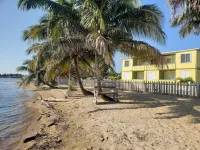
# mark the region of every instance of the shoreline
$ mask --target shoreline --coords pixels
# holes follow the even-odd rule
[[[56,110],[52,108],[48,108],[44,105],[42,104],[40,99],[38,98],[48,96],[48,94],[46,95],[46,91],[40,90],[36,90],[36,89],[33,85],[29,85],[31,86],[25,87],[25,90],[30,91],[34,91],[35,95],[33,99],[24,103],[32,112],[31,116],[28,121],[27,119],[28,125],[26,129],[25,128],[25,133],[21,135],[20,139],[15,142],[10,147],[14,150],[25,150],[27,149],[32,150],[36,150],[40,148],[38,147],[43,147],[48,149],[48,147],[52,148],[55,147],[59,147],[60,145],[60,138],[62,135],[60,134],[61,130],[61,128],[56,128],[58,127],[50,124],[55,120],[59,118],[60,119],[61,117]],[[30,140],[31,136],[36,138],[34,140]],[[63,123],[57,123],[60,125],[58,126],[63,126]],[[56,135],[58,136],[60,137],[56,137]],[[55,143],[54,144],[54,145],[51,144]]]
[[[30,105],[37,108],[41,115],[36,115],[30,126],[26,135],[21,138],[21,144],[17,148],[21,150],[38,150],[39,148],[57,150],[94,150],[139,149],[145,149],[149,150],[158,149],[178,149],[182,150],[187,149],[200,149],[200,140],[199,136],[200,130],[200,102],[198,99],[184,98],[174,96],[162,95],[158,95],[146,93],[137,93],[120,91],[119,95],[120,101],[119,103],[111,103],[103,101],[100,97],[98,100],[98,105],[93,104],[93,97],[83,96],[80,91],[72,91],[71,96],[66,99],[65,96],[66,88],[60,88],[56,89],[46,89],[35,91],[44,99],[52,101],[55,99],[63,100],[65,101],[48,102],[54,108],[48,108],[44,105],[41,104],[41,99],[37,99]],[[37,139],[27,143],[23,143],[23,140],[29,137],[36,135],[37,131],[41,135],[36,138]]]

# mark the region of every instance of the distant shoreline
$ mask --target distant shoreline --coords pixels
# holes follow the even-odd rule
[[[23,77],[0,77],[1,78],[5,78],[3,79],[7,78],[11,79],[9,78],[13,78],[17,79],[15,78],[20,79]]]

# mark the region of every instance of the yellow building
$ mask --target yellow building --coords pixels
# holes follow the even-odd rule
[[[164,81],[162,80],[172,81],[177,80],[175,79],[179,77],[183,78],[192,77],[192,79],[196,82],[200,82],[200,49],[191,49],[187,50],[177,51],[163,53],[163,55],[167,61],[167,65],[161,68],[159,68],[155,65],[149,64],[148,62],[144,63],[138,62],[140,61],[136,59],[138,58],[123,58],[122,61],[122,80],[130,81],[133,80],[157,81]]]

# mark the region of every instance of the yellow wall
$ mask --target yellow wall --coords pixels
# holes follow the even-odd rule
[[[200,68],[200,51],[197,51],[197,67]]]
[[[133,59],[132,58],[128,58],[126,59],[122,59],[122,71],[132,71],[133,63]],[[130,63],[129,67],[125,67],[125,61],[128,60],[129,60],[129,65]]]
[[[164,79],[168,79],[167,78],[168,73],[170,73],[170,78],[172,81],[174,76],[176,79],[176,75],[175,71],[164,71]]]
[[[126,80],[124,81],[129,80],[127,81],[132,80],[133,76],[133,72],[131,71],[124,71],[126,72],[122,72],[122,80]],[[125,79],[124,76],[125,73],[129,73],[129,79]]]
[[[191,76],[193,80],[196,81],[196,69],[177,69],[176,72],[176,78],[181,77],[181,71],[189,71],[190,73],[190,78]]]
[[[196,82],[199,82],[200,84],[200,72],[199,68],[196,72]]]
[[[186,51],[182,51],[170,54],[167,54],[163,57],[167,58],[165,59],[169,58],[173,61],[174,57],[175,59],[176,64],[169,64],[174,66],[168,67],[168,69],[173,70],[177,70],[175,72],[176,75],[175,78],[181,77],[181,70],[184,71],[189,71],[190,73],[190,77],[192,77],[196,82],[200,82],[200,51],[196,50],[190,50]],[[133,58],[125,58],[127,59],[122,59],[122,80],[124,80],[124,72],[130,72],[130,79],[128,80],[132,80],[133,78],[133,71],[138,71],[137,74],[138,77],[141,74],[145,75],[144,76],[144,80],[147,80],[147,71],[155,71],[156,73],[156,80],[154,81],[158,81],[160,76],[159,77],[159,69],[158,67],[154,65],[144,66],[133,66],[134,61]],[[186,53],[191,53],[192,55],[192,62],[190,63],[181,63],[180,56],[181,58],[181,54],[188,54]],[[125,63],[125,60],[129,60],[130,63],[129,67],[124,67]],[[164,78],[166,78],[166,73],[164,73]],[[168,70],[166,69],[162,69],[160,67],[160,70]]]
[[[197,50],[193,50],[195,51],[188,51],[180,52],[176,53],[176,67],[177,69],[181,69],[186,68],[187,69],[196,68],[197,61],[196,58],[197,54]],[[192,54],[192,62],[190,63],[181,63],[180,56],[181,58],[181,54],[187,54],[190,53]]]

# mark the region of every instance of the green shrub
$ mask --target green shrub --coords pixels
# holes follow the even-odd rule
[[[114,76],[109,76],[108,79],[113,80],[117,80],[119,78]]]
[[[192,77],[189,77],[184,79],[185,83],[190,83],[188,82],[193,83],[194,83],[194,79],[193,81]]]
[[[182,78],[178,77],[176,80],[176,81],[186,83],[194,83],[194,79],[193,81],[192,77]]]

